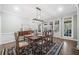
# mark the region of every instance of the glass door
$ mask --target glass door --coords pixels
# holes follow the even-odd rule
[[[68,18],[64,18],[64,36],[68,38],[70,37],[70,39],[73,35],[72,34],[73,30],[72,25],[72,17],[66,17]]]

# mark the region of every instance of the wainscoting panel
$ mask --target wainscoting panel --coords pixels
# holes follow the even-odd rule
[[[1,33],[0,36],[0,45],[5,44],[10,42],[14,42],[15,40],[14,33]]]

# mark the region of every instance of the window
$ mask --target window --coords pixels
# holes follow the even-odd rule
[[[72,35],[72,19],[71,21],[72,18],[70,16],[69,18],[65,18],[64,21],[64,36],[68,36],[71,37]]]
[[[55,32],[59,32],[59,20],[58,20],[56,21],[55,22]]]

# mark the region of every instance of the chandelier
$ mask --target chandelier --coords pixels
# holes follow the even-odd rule
[[[43,22],[45,21],[41,20],[41,9],[38,7],[36,7],[36,13],[37,11],[36,16],[37,17],[33,18],[33,20]]]

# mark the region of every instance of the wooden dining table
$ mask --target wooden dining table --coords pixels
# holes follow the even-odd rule
[[[28,42],[33,42],[41,40],[44,41],[42,40],[48,41],[48,37],[40,35],[25,35],[24,38],[26,38],[31,41]],[[53,43],[53,39],[51,37],[52,41]],[[46,40],[46,38],[47,38],[47,39]]]
[[[42,37],[40,36],[36,36],[34,35],[30,36],[26,35],[23,37],[30,39],[28,40],[36,41],[40,39],[42,39]]]

